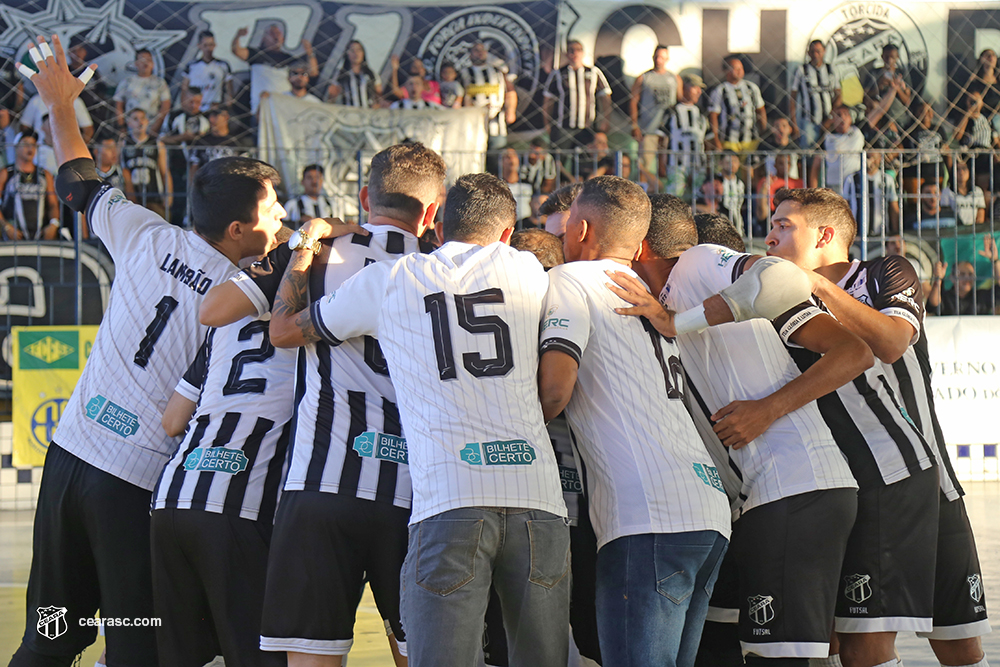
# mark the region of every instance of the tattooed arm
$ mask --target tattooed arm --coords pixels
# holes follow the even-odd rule
[[[270,337],[273,345],[286,348],[302,346],[320,340],[310,315],[308,288],[309,273],[315,254],[309,249],[295,250],[286,269],[273,305],[270,327]]]

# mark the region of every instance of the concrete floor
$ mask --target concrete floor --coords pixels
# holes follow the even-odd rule
[[[24,598],[30,563],[32,512],[0,511],[0,665],[4,664],[17,647],[24,627]],[[966,503],[976,535],[988,600],[995,582],[1000,581],[1000,482],[966,483]],[[354,647],[350,656],[350,667],[393,667],[381,621],[369,591],[365,597],[359,610]],[[926,641],[911,635],[901,635],[896,643],[907,667],[938,667]],[[987,655],[1000,663],[1000,631],[995,631],[984,638]],[[80,664],[84,667],[94,664],[102,649],[102,638],[85,653]],[[994,599],[991,606],[997,610],[997,603]]]

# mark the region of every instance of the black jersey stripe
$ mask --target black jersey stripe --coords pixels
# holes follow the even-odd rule
[[[232,437],[242,417],[242,413],[226,412],[223,418],[215,438],[212,443],[211,448],[223,447],[232,441]],[[204,510],[206,506],[209,493],[215,476],[215,472],[203,471],[198,474],[195,490],[192,495],[191,509]]]
[[[348,405],[350,417],[350,423],[345,444],[345,454],[338,489],[339,493],[351,495],[356,495],[362,470],[362,458],[353,448],[354,439],[367,430],[367,409],[366,396],[365,392],[348,391]]]
[[[401,232],[389,231],[387,234],[385,248],[387,253],[398,255],[405,253],[405,237]]]
[[[862,375],[853,381],[854,386],[862,397],[866,404],[876,417],[880,424],[885,428],[891,439],[896,445],[907,469],[911,474],[915,474],[921,470],[917,457],[905,433],[893,419],[887,408],[879,398],[876,391],[867,381],[866,376]],[[883,375],[879,375],[878,379],[888,388]]]
[[[919,428],[915,426],[913,422],[904,418],[910,431],[916,436],[925,454],[931,461],[934,466],[937,463],[933,450]],[[885,376],[879,375],[879,379],[882,383],[889,398],[895,410],[895,414],[903,415],[904,411],[893,391],[891,386],[886,380]],[[903,434],[904,442],[908,443],[913,442],[905,435],[907,431],[906,427],[900,427],[899,432]]]
[[[951,481],[960,497],[966,494],[955,473],[947,448],[946,441],[936,412],[931,376],[932,369],[929,355],[928,344],[925,331],[921,326],[920,336],[912,348],[921,372],[918,379],[923,384],[922,389],[925,393],[929,414],[930,425],[939,448],[940,465],[944,466]]]
[[[268,526],[272,523],[284,477],[285,465],[290,446],[292,428],[290,422],[284,426],[276,444],[275,452],[268,465],[258,516],[258,521],[264,521]]]
[[[695,400],[699,408],[704,415],[709,424],[712,424],[711,417],[712,413],[689,376],[685,373],[685,388]],[[729,468],[741,483],[743,482],[743,475],[738,465],[732,457],[732,450],[726,447]],[[740,494],[742,499],[746,501],[746,497]]]
[[[313,438],[312,452],[304,485],[304,490],[319,491],[322,482],[323,472],[328,458],[331,441],[335,406],[334,393],[331,382],[331,366],[330,347],[322,342],[316,342],[315,352],[317,356],[320,384]]]
[[[258,417],[250,435],[245,439],[242,450],[247,459],[247,467],[243,472],[230,476],[222,513],[229,513],[238,515],[245,500],[246,493],[251,475],[256,464],[262,442],[269,432],[275,425],[273,421],[262,417]]]
[[[399,463],[384,460],[380,462],[378,480],[376,490],[376,500],[392,503],[395,498],[399,469]],[[382,401],[383,417],[383,432],[392,435],[401,436],[402,432],[398,408],[395,403],[383,397]]]
[[[359,234],[353,234],[352,237],[352,244],[366,246],[364,247],[369,247],[372,239],[372,234],[365,235]]]
[[[203,414],[197,418],[194,432],[191,439],[188,447],[185,451],[181,465],[176,468],[168,490],[166,502],[168,507],[176,507],[185,476],[185,469],[183,463],[194,450],[199,447],[205,432],[210,422],[211,416],[208,414]]]
[[[746,265],[751,256],[749,255],[745,255],[736,261],[733,267],[731,279],[733,283],[742,275],[745,270]]]

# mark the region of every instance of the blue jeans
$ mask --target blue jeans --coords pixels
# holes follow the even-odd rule
[[[510,666],[564,667],[568,660],[570,576],[570,537],[566,520],[541,510],[475,507],[447,511],[410,526],[408,551],[401,576],[401,614],[407,641],[408,660],[411,667],[469,667],[477,663],[481,654],[485,614],[492,584],[499,595],[508,645]]]
[[[691,667],[694,663],[711,595],[728,542],[718,532],[707,530],[678,533],[632,535],[616,539],[602,547],[598,553],[596,600],[599,638],[604,667]]]

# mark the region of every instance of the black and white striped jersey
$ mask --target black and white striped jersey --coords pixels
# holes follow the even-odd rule
[[[569,65],[565,65],[551,72],[545,85],[544,97],[555,99],[554,124],[562,128],[579,130],[590,128],[596,120],[596,105],[597,97],[610,94],[610,87],[604,73],[597,67],[583,66],[574,70]]]
[[[296,351],[291,349],[277,349],[269,342],[269,314],[261,318],[248,317],[225,327],[209,330],[197,357],[176,387],[177,392],[197,404],[183,441],[163,470],[153,494],[153,510],[169,508],[201,510],[270,523],[273,519],[283,476],[292,415]]]
[[[725,458],[727,468],[739,481],[738,496],[732,503],[734,519],[752,508],[787,497],[818,490],[837,488],[857,488],[850,469],[816,403],[812,402],[774,421],[764,433],[745,447],[735,450],[723,447],[717,438],[705,438],[715,458]],[[689,333],[677,337],[682,363],[699,397],[699,406],[710,415],[736,400],[757,400],[770,395],[799,376],[800,372],[783,344],[800,326],[821,313],[816,308],[789,322],[779,335],[771,321],[760,319],[711,327],[699,333]],[[660,297],[664,305],[679,312],[692,308],[730,285],[740,276],[749,257],[715,245],[699,245],[684,252],[672,270]]]
[[[704,153],[705,138],[708,130],[708,122],[697,105],[680,102],[667,112],[663,130],[668,142],[667,147],[671,153],[668,157],[668,167],[682,169],[686,174],[693,166],[700,167],[703,160],[698,156]]]
[[[437,514],[462,507],[490,506],[537,509],[565,517],[566,513],[555,455],[543,422],[537,386],[538,329],[548,277],[532,253],[519,252],[499,242],[481,246],[452,241],[430,254],[410,254],[395,262],[380,262],[369,266],[312,306],[312,318],[317,330],[332,349],[359,344],[362,336],[377,336],[391,371],[407,436],[413,491],[411,525]]]
[[[440,104],[435,102],[422,99],[415,99],[406,98],[393,102],[390,106],[391,109],[402,110],[440,110],[445,108]]]
[[[379,98],[376,87],[381,85],[380,79],[376,73],[366,69],[360,73],[356,73],[350,70],[344,70],[337,76],[336,83],[342,90],[336,101],[343,105],[362,108],[373,108],[377,103]]]
[[[891,484],[936,465],[937,457],[933,443],[926,440],[910,416],[902,400],[892,367],[876,359],[873,367],[836,391],[816,401],[841,449],[847,457],[853,473],[862,488],[880,484]],[[922,310],[919,283],[911,265],[904,257],[892,256],[865,262],[855,261],[839,285],[856,299],[889,316],[899,317],[910,323],[919,331]],[[800,369],[804,370],[818,359],[817,354],[798,348],[788,348]],[[792,311],[784,317],[795,317]]]
[[[198,322],[198,308],[207,289],[226,280],[238,268],[198,234],[171,225],[146,208],[130,203],[122,192],[106,184],[94,192],[85,214],[89,224],[111,253],[118,268],[112,289],[110,307],[105,313],[88,362],[61,417],[54,439],[61,447],[94,466],[139,487],[152,491],[165,463],[176,451],[178,439],[166,436],[161,423],[165,407],[178,381],[195,357],[208,329]]]
[[[507,136],[506,116],[504,110],[507,88],[509,84],[507,66],[499,61],[492,60],[481,65],[472,64],[460,70],[459,75],[465,90],[465,101],[476,107],[483,107],[487,109],[487,123],[489,136]]]
[[[11,224],[21,231],[25,239],[40,239],[47,223],[46,214],[57,215],[57,211],[48,211],[47,200],[48,185],[47,172],[39,166],[31,172],[23,172],[14,165],[6,167],[7,178],[3,190],[0,194],[0,210],[5,221]]]
[[[833,101],[840,86],[832,65],[824,63],[818,68],[814,67],[811,62],[804,62],[794,73],[791,90],[796,91],[797,95],[797,109],[800,123],[805,120],[817,125],[821,125],[832,112]]]
[[[580,458],[576,450],[575,438],[564,414],[561,414],[548,422],[546,427],[554,450],[563,492],[563,497],[567,507],[568,517],[571,525],[577,525],[579,516],[581,495],[586,492],[585,473],[585,467],[580,464]]]
[[[752,82],[742,79],[736,85],[724,80],[710,92],[708,112],[719,114],[718,128],[721,135],[719,139],[723,142],[741,143],[750,141],[757,138],[757,110],[765,105],[759,88]]]
[[[852,173],[846,178],[842,187],[842,195],[851,207],[851,211],[859,225],[859,234],[863,217],[863,179],[867,177],[867,196],[868,200],[867,211],[867,235],[879,235],[889,230],[889,204],[899,200],[898,189],[895,180],[887,176],[886,172],[880,170],[871,175],[865,170]]]
[[[304,194],[288,200],[284,206],[287,214],[285,220],[296,228],[306,221],[316,218],[325,218],[333,216],[340,216],[338,208],[332,199],[322,194],[315,198]]]
[[[531,184],[534,193],[541,193],[544,181],[554,181],[557,176],[557,169],[554,158],[551,154],[546,153],[542,158],[533,163],[526,159],[521,164],[519,176],[521,181]]]
[[[921,432],[938,461],[941,491],[952,501],[965,494],[954,473],[934,406],[930,361],[926,336],[923,327],[923,298],[918,277],[909,261],[899,256],[889,256],[866,262],[856,260],[846,275],[838,284],[857,300],[889,316],[903,319],[913,326],[917,332],[902,357],[891,365],[875,361],[884,367],[888,377],[893,381],[906,413]]]
[[[134,195],[141,204],[150,201],[159,201],[165,190],[165,186],[158,162],[159,148],[156,138],[148,136],[143,142],[137,143],[129,135],[126,139],[121,152],[121,160],[123,168],[129,171]]]
[[[188,79],[189,86],[199,88],[202,93],[202,100],[201,111],[208,112],[212,107],[225,103],[224,87],[227,81],[231,80],[232,76],[231,69],[227,61],[215,58],[207,62],[202,57],[189,63],[184,70],[184,77]]]
[[[728,538],[731,522],[727,496],[719,474],[696,431],[683,400],[683,371],[675,341],[663,338],[646,320],[614,314],[614,309],[624,302],[607,288],[607,271],[621,271],[636,276],[629,268],[611,260],[570,263],[551,269],[540,336],[541,355],[554,350],[571,356],[579,365],[577,380],[565,412],[587,473],[587,487],[590,516],[600,547],[620,537],[639,534],[714,530]]]
[[[412,494],[407,451],[389,368],[377,341],[368,335],[335,346],[323,341],[303,347],[298,363],[297,402],[292,447],[285,490],[304,490],[344,494],[410,508]],[[387,225],[364,225],[371,234],[345,236],[334,241],[326,258],[318,256],[310,277],[310,298],[312,302],[336,291],[343,282],[369,264],[418,252],[419,240],[411,234]],[[291,253],[284,245],[266,261],[236,275],[234,280],[255,304],[259,314],[269,312]]]

